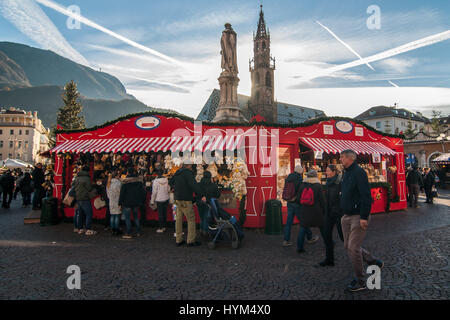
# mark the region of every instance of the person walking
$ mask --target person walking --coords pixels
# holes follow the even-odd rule
[[[2,207],[9,210],[13,195],[15,184],[15,179],[10,170],[7,170],[3,176],[1,178],[0,182],[2,187],[3,193],[3,198]]]
[[[93,197],[94,188],[91,182],[90,175],[90,169],[88,166],[84,166],[80,172],[77,175],[73,181],[72,187],[74,188],[75,194],[75,198],[77,202],[77,206],[79,223],[79,234],[83,234],[82,223],[82,218],[85,218],[85,224],[86,230],[85,235],[90,236],[97,234],[97,232],[92,229],[92,225],[93,211],[91,202],[91,198]]]
[[[187,246],[190,247],[201,246],[200,242],[196,240],[196,219],[193,207],[193,197],[195,192],[204,202],[207,198],[203,196],[201,189],[195,179],[192,170],[192,164],[184,164],[174,175],[172,179],[172,183],[174,190],[174,194],[176,209],[176,242],[177,246],[181,246],[187,242],[183,240],[183,218],[186,217],[188,225]]]
[[[212,182],[212,174],[208,171],[204,171],[203,176],[199,184],[201,189],[201,193],[206,197],[206,202],[198,201],[197,204],[199,210],[200,220],[200,231],[202,235],[206,237],[209,233],[208,232],[209,228],[208,223],[208,214],[212,198],[213,199],[219,199],[221,194],[217,184]]]
[[[426,199],[425,203],[432,204],[433,204],[433,194],[432,190],[436,183],[436,178],[434,174],[430,168],[425,168],[424,170],[425,174],[424,178],[423,187],[424,190],[426,195]]]
[[[362,247],[363,240],[365,238],[369,223],[372,200],[367,174],[356,162],[357,154],[352,150],[346,150],[341,153],[340,159],[345,169],[341,186],[340,206],[344,215],[341,220],[342,228],[344,239],[344,246],[348,253],[356,278],[351,281],[347,288],[349,291],[354,292],[366,289],[365,274],[363,266],[363,261],[370,265],[376,265],[381,269],[385,265],[382,261],[374,258],[371,253]]]
[[[42,186],[45,181],[45,174],[42,168],[42,164],[41,163],[37,163],[34,169],[31,174],[32,176],[34,187],[34,193],[32,201],[33,206],[33,210],[40,210],[42,205],[42,200],[44,196],[45,192],[43,186]]]
[[[333,230],[335,225],[338,232],[339,237],[342,241],[344,240],[341,225],[342,211],[340,207],[340,197],[342,176],[338,172],[336,165],[330,163],[326,170],[326,177],[327,175],[325,194],[326,206],[325,223],[323,232],[323,236],[326,249],[326,259],[318,264],[321,266],[334,266],[334,253]]]
[[[22,177],[18,183],[22,196],[22,206],[23,208],[27,208],[31,203],[31,195],[33,192],[33,183],[30,172],[26,172],[23,177]]]
[[[136,237],[140,237],[140,232],[139,209],[143,204],[145,200],[144,195],[145,190],[144,188],[143,179],[137,175],[136,170],[132,167],[127,168],[127,177],[123,181],[121,188],[119,199],[119,205],[122,209],[125,216],[126,228],[126,233],[123,237],[123,239],[132,239],[133,237],[131,233],[132,231],[131,216],[133,216],[133,221],[135,225],[136,229]]]
[[[170,193],[170,189],[169,182],[167,178],[163,176],[163,172],[160,168],[157,172],[158,177],[153,181],[152,188],[151,200],[150,202],[152,206],[156,203],[158,214],[158,226],[157,233],[164,233],[166,229],[167,219],[167,212],[169,203]]]
[[[418,200],[420,191],[423,186],[423,179],[416,165],[414,165],[411,171],[408,173],[406,181],[407,186],[410,193],[410,203],[409,201],[410,207],[418,208]]]
[[[109,204],[110,218],[110,226],[113,236],[121,235],[120,226],[120,220],[122,211],[119,205],[119,201],[122,183],[119,179],[117,171],[113,171],[108,177],[106,188],[107,196]]]
[[[294,218],[299,216],[300,205],[297,201],[298,194],[303,180],[303,174],[304,170],[302,166],[298,164],[295,168],[293,173],[289,174],[285,181],[282,198],[287,202],[287,219],[286,224],[284,230],[284,240],[282,246],[284,247],[288,247],[293,245],[291,241],[291,231],[294,219]],[[309,232],[310,240],[311,238],[311,232]]]
[[[16,180],[16,187],[13,195],[13,199],[16,200],[17,198],[18,193],[21,191],[20,188],[20,181],[24,178],[24,174],[22,170],[20,169],[19,168],[16,172],[15,178]]]
[[[300,202],[299,219],[301,228],[298,235],[297,244],[297,252],[301,253],[305,252],[304,247],[304,241],[306,232],[306,228],[317,227],[323,235],[324,217],[326,205],[322,188],[320,181],[319,182],[317,171],[311,169],[307,174],[305,179],[302,184],[299,191],[299,204]],[[318,236],[313,239],[317,242]]]

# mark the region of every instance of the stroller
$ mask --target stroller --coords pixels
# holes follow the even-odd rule
[[[213,249],[216,247],[217,242],[222,241],[231,241],[232,249],[238,249],[241,244],[242,239],[244,238],[244,234],[236,218],[227,213],[224,209],[221,208],[219,204],[217,199],[212,199],[208,205],[209,209],[208,214],[208,227],[210,236],[212,240],[208,244],[208,248]]]

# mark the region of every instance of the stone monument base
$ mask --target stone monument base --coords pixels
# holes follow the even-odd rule
[[[238,122],[236,123],[248,122],[243,116],[240,108],[233,106],[220,106],[217,110],[216,115],[213,121],[213,123],[226,122]]]

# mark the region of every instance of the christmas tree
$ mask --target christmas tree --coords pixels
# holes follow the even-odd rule
[[[57,117],[57,125],[63,128],[63,130],[76,130],[85,128],[85,121],[84,117],[80,115],[82,111],[82,106],[79,100],[80,93],[78,92],[76,83],[73,80],[66,84],[64,89],[65,91],[62,97],[64,104],[64,106],[60,108]]]

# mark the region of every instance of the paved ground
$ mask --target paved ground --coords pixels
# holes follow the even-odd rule
[[[343,291],[351,276],[351,268],[341,243],[337,240],[336,251],[336,267],[323,269],[315,265],[323,258],[324,248],[322,242],[306,246],[307,252],[301,255],[297,254],[294,248],[280,248],[281,236],[266,236],[261,230],[247,230],[244,246],[236,252],[224,244],[212,251],[205,246],[197,248],[175,248],[172,232],[158,236],[152,228],[144,229],[143,237],[138,240],[122,240],[112,237],[102,228],[99,235],[93,238],[73,234],[71,224],[62,224],[53,227],[25,226],[22,221],[27,212],[17,208],[0,212],[0,299],[282,299],[450,299],[449,247],[450,229],[450,193],[446,193],[445,197],[432,206],[422,204],[420,209],[373,216],[365,246],[386,262],[382,275],[382,289],[351,294]],[[82,271],[82,290],[71,291],[66,288],[66,270],[69,265],[78,265]],[[296,226],[292,235],[298,234]]]

